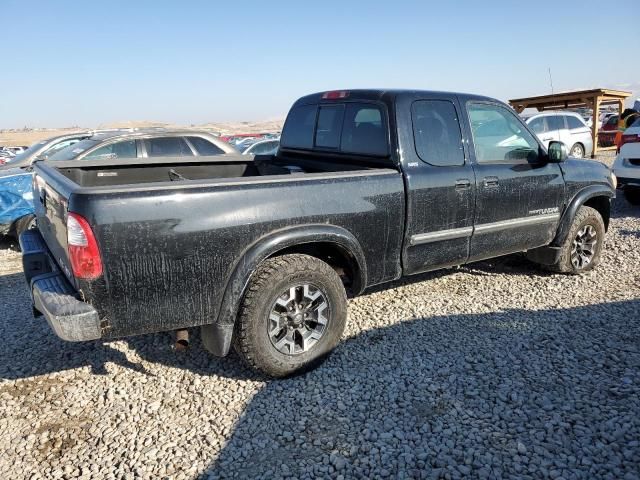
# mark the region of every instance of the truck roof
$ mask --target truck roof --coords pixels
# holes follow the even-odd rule
[[[464,101],[470,100],[489,101],[495,101],[495,99],[489,97],[473,94],[454,92],[411,89],[338,89],[334,90],[314,93],[300,98],[293,105],[310,104],[325,101],[334,101],[338,99],[328,99],[324,98],[326,94],[335,92],[340,93],[344,92],[346,96],[340,98],[346,101],[350,99],[377,101],[392,101],[401,96],[407,96],[411,97],[420,96],[426,97],[433,96],[446,96],[457,97]]]

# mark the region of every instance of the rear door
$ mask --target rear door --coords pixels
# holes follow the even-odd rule
[[[468,116],[465,120],[466,128],[470,128],[477,194],[473,237],[471,238],[469,262],[520,251],[547,244],[553,239],[559,220],[559,214],[564,196],[564,182],[559,165],[547,162],[545,153],[533,134],[528,131],[518,116],[509,108],[498,103],[472,101],[467,103]]]
[[[592,144],[591,137],[591,129],[582,121],[578,117],[571,115],[566,115],[565,120],[568,128],[567,131],[567,137],[565,143],[568,149],[572,149],[572,146],[578,143],[582,145],[585,150],[585,153],[589,153],[590,148]]]
[[[401,122],[398,131],[407,191],[407,222],[403,254],[403,268],[406,275],[464,263],[467,259],[473,222],[475,182],[473,169],[469,161],[462,135],[459,119],[460,109],[456,97],[434,94],[427,98],[410,98],[397,101],[397,118],[409,120],[406,128]]]

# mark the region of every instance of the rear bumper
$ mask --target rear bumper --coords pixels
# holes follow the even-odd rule
[[[20,243],[25,277],[30,287],[34,308],[34,313],[44,315],[48,323],[57,336],[66,341],[79,341],[94,340],[101,337],[100,321],[97,311],[90,305],[78,299],[78,294],[65,277],[58,269],[48,254],[48,250],[38,230],[34,229],[24,232],[20,237]]]

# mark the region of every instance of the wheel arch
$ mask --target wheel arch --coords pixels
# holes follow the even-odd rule
[[[233,329],[241,301],[252,276],[260,264],[268,258],[293,253],[301,253],[310,255],[325,261],[341,274],[347,276],[350,283],[349,288],[352,295],[358,295],[367,286],[367,273],[364,253],[359,243],[352,233],[341,227],[323,224],[315,224],[290,227],[270,233],[251,244],[239,258],[227,282],[217,316],[213,323],[203,327],[202,337],[205,347],[213,354],[224,357],[229,351]]]
[[[605,231],[608,230],[611,208],[611,204],[610,200],[614,197],[615,193],[605,186],[592,185],[578,192],[572,199],[561,218],[556,235],[551,245],[558,246],[562,244],[571,227],[571,225],[579,208],[584,205],[593,208],[599,212],[602,217],[605,227]]]

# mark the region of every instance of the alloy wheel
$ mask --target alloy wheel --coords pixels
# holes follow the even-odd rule
[[[296,355],[309,351],[320,340],[327,330],[327,326],[330,320],[330,314],[329,303],[324,293],[318,288],[310,284],[299,284],[291,287],[277,297],[270,311],[268,322],[268,335],[273,346],[281,353],[287,355]]]
[[[588,224],[583,226],[578,232],[575,238],[574,238],[570,257],[573,267],[577,269],[583,269],[592,262],[595,255],[597,242],[597,234],[596,230],[593,226]]]

